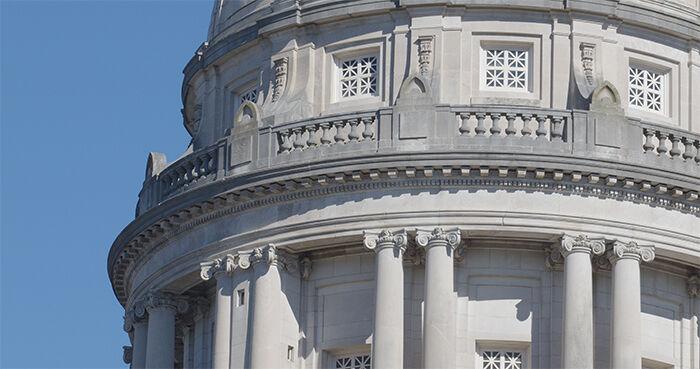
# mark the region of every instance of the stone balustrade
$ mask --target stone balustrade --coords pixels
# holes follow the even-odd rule
[[[287,154],[320,147],[351,143],[371,141],[375,139],[376,119],[374,112],[370,112],[349,116],[333,117],[317,120],[299,122],[283,126],[275,129],[278,143],[278,153]]]
[[[569,112],[527,110],[515,111],[511,108],[498,109],[490,108],[468,108],[464,109],[457,109],[456,113],[459,118],[458,135],[469,137],[511,138],[533,139],[566,142],[566,123],[570,116]]]
[[[696,200],[696,189],[700,184],[700,135],[679,129],[625,118],[606,122],[586,111],[568,111],[545,109],[482,106],[436,106],[434,121],[426,121],[428,136],[420,138],[401,137],[401,114],[390,108],[317,118],[270,127],[262,125],[246,133],[250,137],[233,134],[223,138],[216,144],[182,157],[145,182],[140,197],[139,214],[178,194],[227,178],[241,178],[265,170],[275,171],[300,164],[308,165],[334,159],[338,165],[349,162],[372,165],[378,157],[390,155],[399,167],[421,155],[463,155],[462,165],[478,169],[487,166],[498,169],[513,164],[545,168],[593,173],[593,177],[607,178],[607,184],[629,186],[636,184],[658,183],[670,193]],[[599,162],[613,162],[615,167],[639,172],[639,177],[631,178],[600,171]],[[482,157],[468,160],[471,154],[489,153],[488,161]]]
[[[643,144],[642,148],[646,154],[652,155],[656,154],[660,157],[676,160],[682,160],[691,165],[696,165],[700,164],[700,135],[672,128],[646,123],[642,123]]]

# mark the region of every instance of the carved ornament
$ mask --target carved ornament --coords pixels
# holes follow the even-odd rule
[[[602,255],[606,249],[606,244],[604,239],[592,239],[585,235],[571,236],[564,234],[561,239],[560,248],[561,254],[565,257],[572,253],[583,252],[595,255]]]
[[[445,230],[439,226],[430,231],[418,231],[416,237],[416,243],[421,247],[428,248],[434,246],[447,246],[454,250],[461,242],[461,235],[458,229]]]
[[[375,233],[364,231],[364,245],[367,249],[376,251],[377,252],[385,248],[397,248],[401,253],[405,251],[408,241],[406,230],[401,230],[396,232],[392,232],[387,230],[382,230],[381,232]]]
[[[635,241],[625,242],[615,240],[612,244],[612,252],[611,259],[616,260],[618,259],[629,258],[646,262],[651,262],[655,257],[655,248],[651,245],[638,245]]]

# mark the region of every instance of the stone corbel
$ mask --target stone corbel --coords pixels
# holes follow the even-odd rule
[[[432,74],[433,64],[433,51],[434,37],[431,35],[427,35],[425,36],[419,36],[416,42],[418,51],[418,67],[419,75],[426,78],[431,78]]]
[[[123,352],[123,362],[126,364],[131,364],[132,362],[133,354],[133,350],[132,346],[122,346]]]
[[[695,298],[700,297],[700,274],[696,274],[688,278],[687,285],[687,291],[689,295],[691,298]]]
[[[599,85],[599,79],[600,72],[596,68],[596,44],[584,41],[579,43],[578,46],[579,57],[573,59],[575,80],[580,93],[584,98],[588,98]]]
[[[287,57],[283,57],[273,61],[274,80],[272,88],[272,102],[277,102],[281,97],[284,92],[287,85],[288,75],[288,63],[289,59]]]
[[[300,275],[303,281],[304,280],[308,280],[310,276],[312,269],[312,262],[310,258],[307,256],[303,256],[299,262],[300,266]]]

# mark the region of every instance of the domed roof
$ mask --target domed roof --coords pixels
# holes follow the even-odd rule
[[[244,28],[250,25],[263,14],[269,13],[271,10],[270,6],[273,0],[215,0],[211,18],[208,36],[209,41],[213,39],[225,32],[226,33]]]

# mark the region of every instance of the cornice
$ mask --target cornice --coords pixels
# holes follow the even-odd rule
[[[690,214],[700,217],[700,204],[688,198],[677,196],[663,185],[613,176],[609,178],[602,174],[584,174],[580,172],[523,168],[519,167],[477,168],[466,168],[455,166],[427,166],[420,168],[378,168],[370,170],[361,170],[321,176],[308,176],[271,184],[260,184],[250,187],[228,191],[209,199],[167,214],[120,244],[113,245],[114,258],[110,258],[110,275],[115,293],[123,304],[126,300],[127,280],[135,265],[134,261],[162,246],[170,239],[213,220],[255,208],[319,197],[361,191],[415,189],[430,188],[472,190],[483,189],[553,193],[613,199],[649,205]]]

